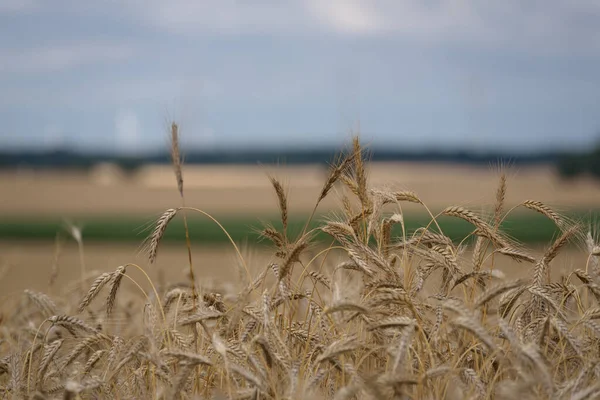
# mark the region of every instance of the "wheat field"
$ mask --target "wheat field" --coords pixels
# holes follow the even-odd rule
[[[365,152],[358,140],[329,168],[309,210],[314,217],[321,203],[335,197],[337,206],[319,227],[288,236],[289,193],[279,176],[268,180],[275,197],[283,229],[265,226],[261,234],[273,251],[254,254],[232,241],[228,255],[220,261],[189,242],[179,247],[177,263],[160,242],[167,226],[174,218],[206,218],[218,225],[218,220],[186,196],[187,177],[180,163],[177,126],[172,124],[175,199],[156,222],[142,248],[147,258],[141,265],[125,259],[106,272],[95,271],[82,261],[69,275],[70,283],[61,275],[60,260],[49,269],[47,284],[3,297],[0,319],[0,388],[5,398],[68,399],[108,398],[131,399],[514,399],[591,399],[600,397],[599,379],[600,251],[594,227],[570,220],[536,198],[507,203],[511,190],[510,181],[501,170],[492,190],[496,200],[485,212],[451,204],[433,213],[415,191],[390,189],[370,182]],[[544,215],[562,232],[542,249],[530,250],[499,229],[504,218],[517,209]],[[465,220],[473,226],[472,234],[461,243],[453,242],[436,226],[439,215]],[[432,223],[399,236],[391,235],[392,226],[403,226],[406,203],[430,213]],[[71,232],[84,261],[85,244],[76,229]],[[220,273],[208,280],[206,264],[219,263]],[[315,242],[316,230],[327,233],[326,241]],[[511,274],[501,266],[510,261]]]

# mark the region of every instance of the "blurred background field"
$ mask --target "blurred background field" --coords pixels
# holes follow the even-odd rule
[[[5,170],[0,173],[1,198],[0,205],[0,264],[5,270],[0,289],[11,292],[27,285],[44,285],[54,265],[60,264],[62,279],[76,278],[80,263],[78,248],[69,234],[69,223],[81,228],[84,245],[84,262],[89,270],[110,270],[123,263],[132,262],[148,267],[142,243],[163,210],[180,205],[172,168],[168,165],[147,165],[128,172],[113,164],[101,164],[85,170],[33,169]],[[266,242],[260,240],[258,232],[268,222],[280,227],[276,196],[267,177],[270,173],[287,183],[290,202],[290,222],[288,230],[292,238],[300,233],[320,191],[327,172],[325,165],[186,165],[184,171],[187,204],[210,213],[220,221],[235,241],[240,244],[257,267],[275,259]],[[450,205],[461,205],[485,215],[492,211],[499,169],[492,165],[482,166],[450,163],[380,162],[368,166],[371,187],[413,190],[435,214]],[[576,220],[595,222],[600,195],[600,185],[592,179],[564,180],[552,165],[514,166],[508,168],[507,210],[528,199],[543,201]],[[189,219],[189,229],[201,276],[210,279],[223,280],[235,273],[235,254],[225,235],[215,223],[200,216],[192,215]],[[514,210],[502,225],[504,230],[537,252],[559,233],[552,222],[543,216],[521,207]],[[159,254],[158,266],[173,278],[180,277],[187,263],[182,218],[177,218],[168,226]],[[421,205],[402,203],[406,228],[409,234],[419,227],[425,226],[432,221]],[[441,217],[438,222],[445,233],[458,241],[472,232],[472,226],[457,218]],[[335,216],[334,211],[340,207],[340,196],[335,194],[323,202],[312,225]],[[571,262],[570,257],[581,257],[575,250],[564,255],[564,262]],[[510,272],[519,272],[519,267],[504,259]],[[393,233],[401,237],[402,230],[397,226]]]
[[[17,217],[57,217],[124,215],[145,217],[178,204],[179,198],[172,168],[169,164],[144,166],[131,172],[125,172],[117,166],[104,164],[89,170],[72,171],[30,169],[0,171],[0,183],[3,189],[0,213]],[[310,212],[327,175],[327,166],[310,165],[277,166],[272,165],[185,165],[186,198],[190,204],[224,217],[256,215],[264,215],[275,212],[276,199],[267,175],[272,174],[289,184],[291,212],[299,214]],[[437,209],[456,204],[479,208],[493,203],[499,172],[493,165],[463,165],[440,163],[374,162],[369,167],[369,180],[372,187],[411,190],[417,193],[430,208]],[[506,200],[511,206],[528,199],[535,199],[566,210],[584,210],[598,205],[600,184],[591,178],[572,180],[561,179],[552,165],[515,166],[507,166],[510,185]],[[337,208],[340,202],[333,196],[326,200],[320,209],[325,211]]]

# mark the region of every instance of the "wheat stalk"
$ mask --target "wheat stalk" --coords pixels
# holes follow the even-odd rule
[[[110,315],[115,304],[116,299],[116,295],[121,283],[123,277],[126,271],[126,266],[119,266],[113,274],[111,281],[109,294],[106,301],[106,314]]]
[[[149,238],[148,253],[149,260],[152,265],[155,262],[158,248],[158,246],[165,232],[170,221],[174,218],[178,211],[178,209],[167,209],[161,216],[158,220],[156,224],[155,228]]]

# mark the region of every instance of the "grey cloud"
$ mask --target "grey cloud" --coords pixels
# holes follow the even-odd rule
[[[595,51],[600,47],[600,26],[597,22],[600,15],[600,3],[589,1],[564,2],[557,0],[527,2],[508,0],[500,2],[478,1],[457,1],[447,0],[434,2],[374,0],[316,0],[280,2],[259,2],[226,0],[215,2],[201,2],[190,0],[176,0],[169,2],[157,0],[138,1],[129,0],[130,17],[136,18],[140,17],[157,28],[176,34],[198,35],[204,33],[229,35],[254,34],[276,34],[303,36],[343,35],[350,36],[389,36],[413,40],[423,44],[461,44],[469,46],[498,46],[534,51],[558,52],[563,51]]]

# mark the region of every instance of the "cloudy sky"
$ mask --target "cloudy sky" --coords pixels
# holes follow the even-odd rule
[[[0,147],[47,149],[66,147],[96,151],[147,152],[165,147],[167,122],[173,118],[180,120],[187,149],[337,145],[349,139],[351,129],[359,128],[365,140],[375,146],[498,149],[582,148],[600,138],[600,3],[596,0],[544,1],[382,0],[189,0],[77,0],[0,0]]]

